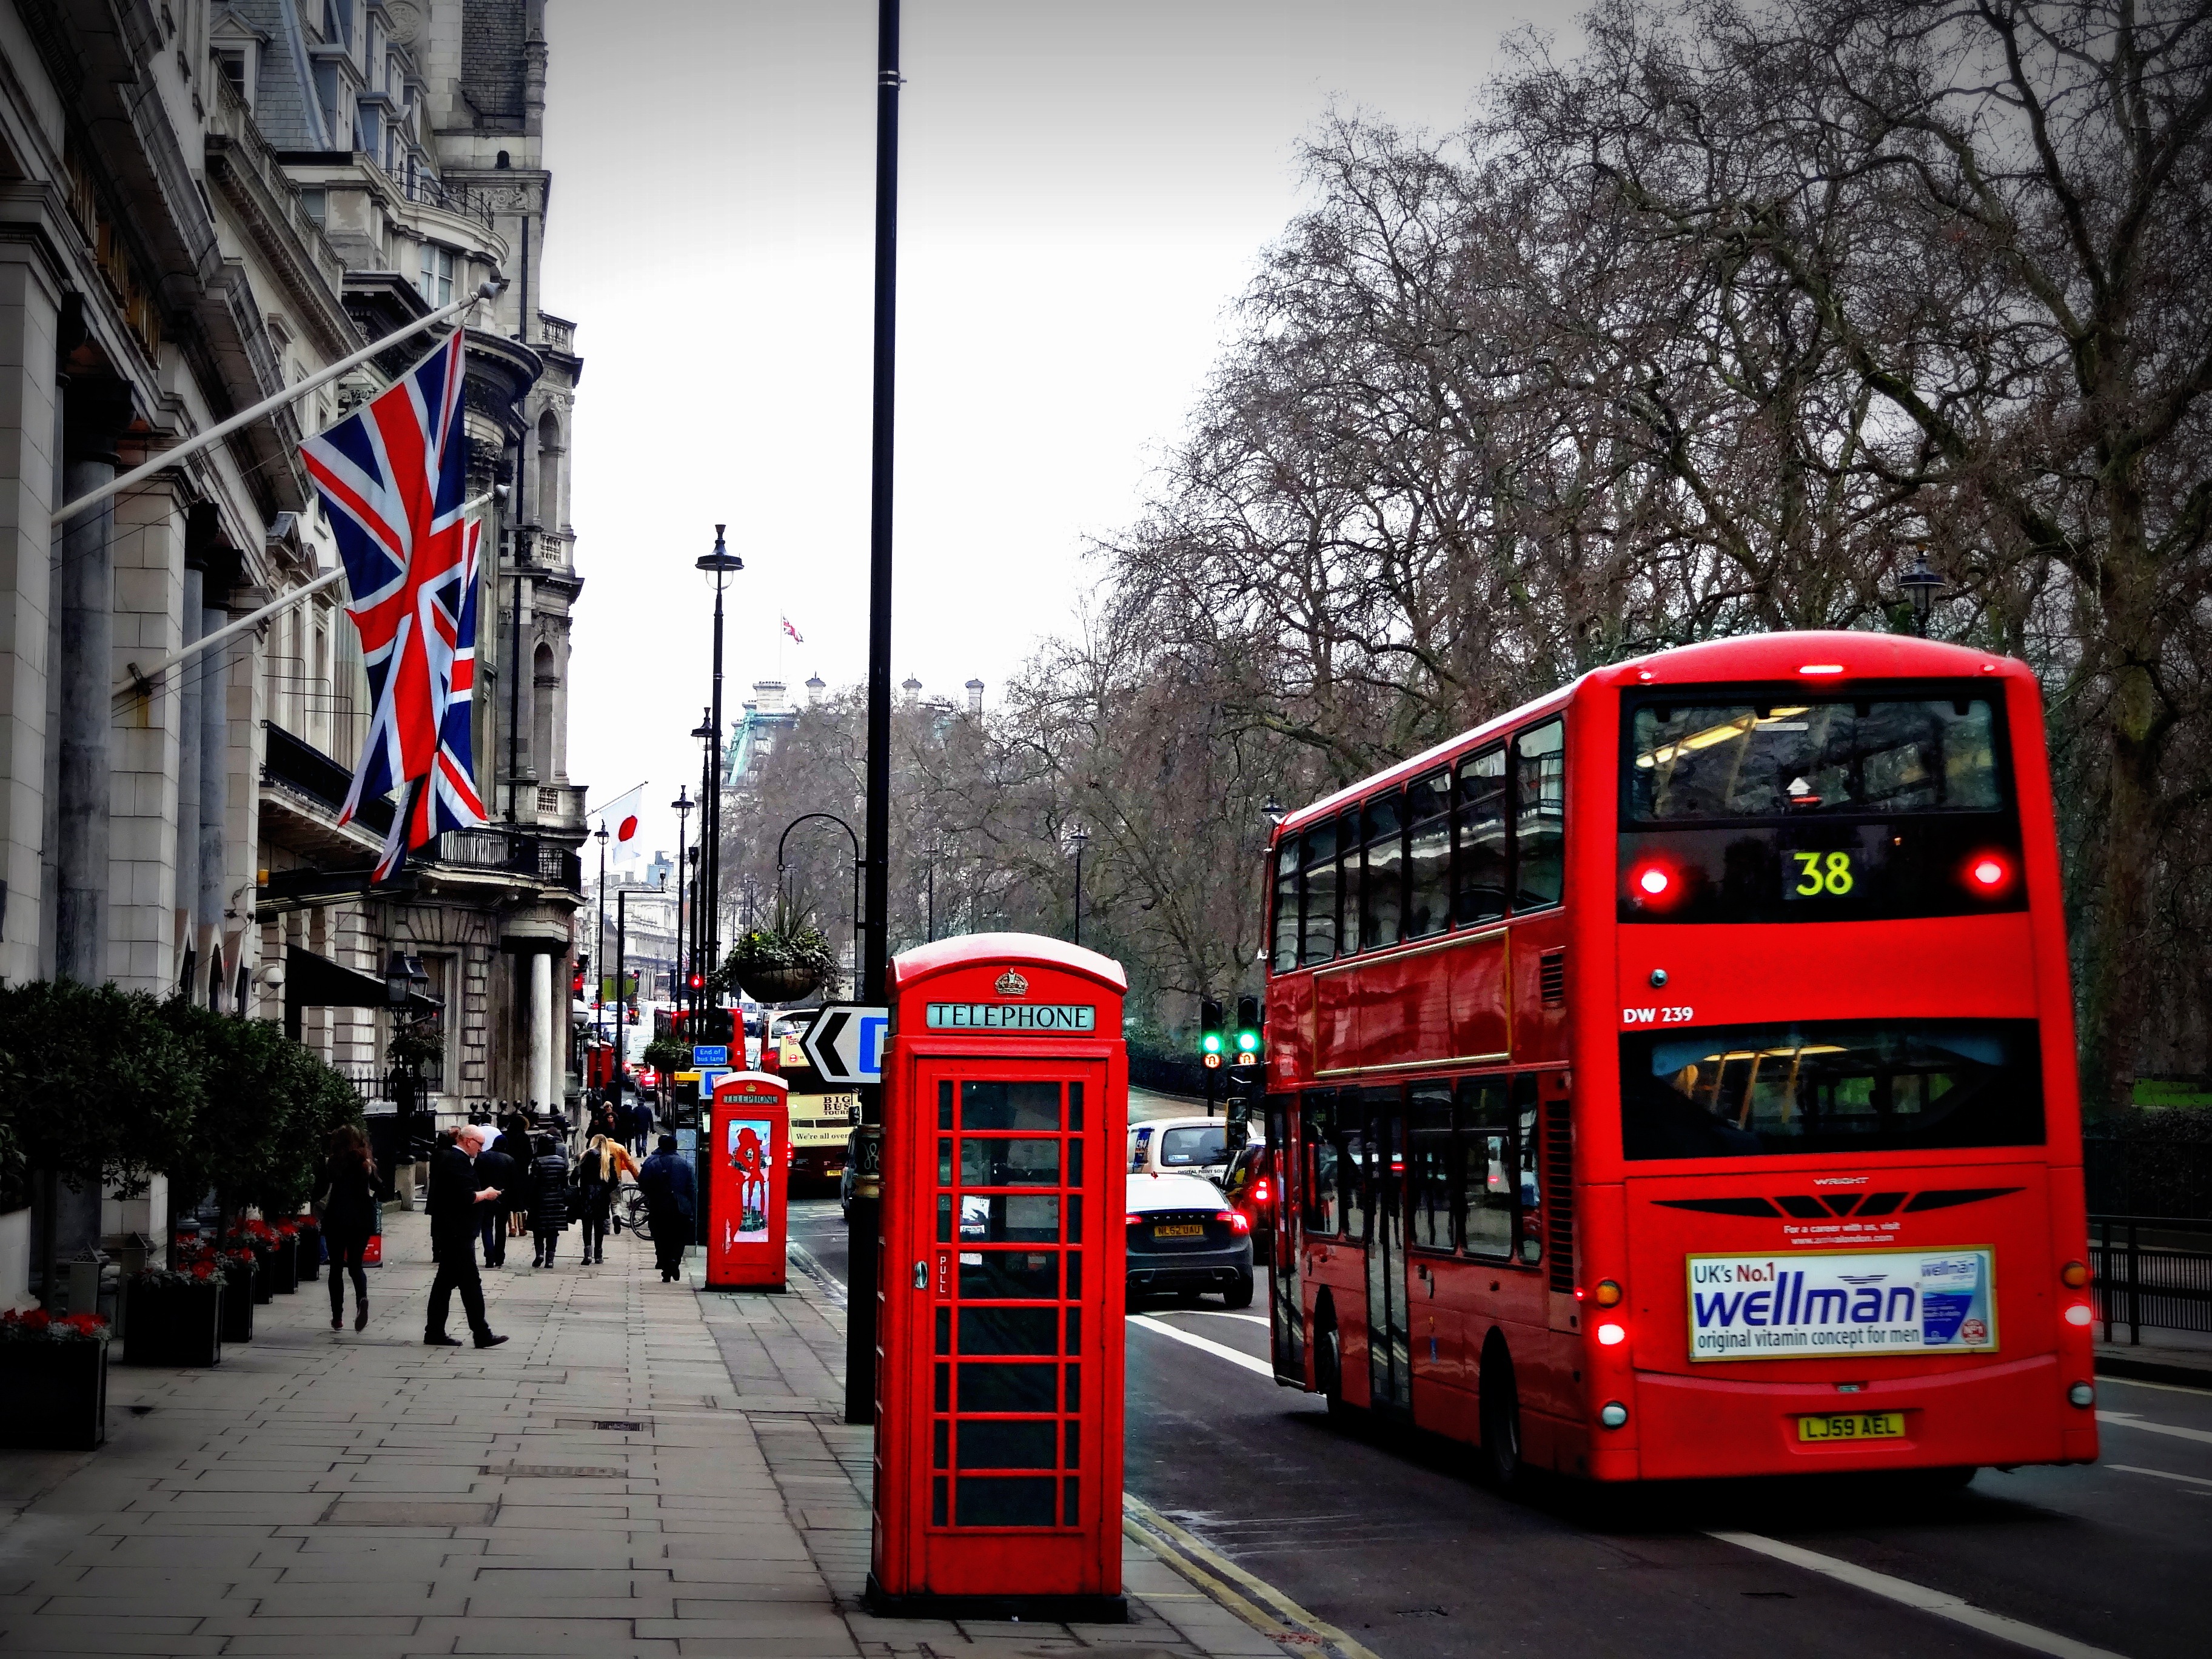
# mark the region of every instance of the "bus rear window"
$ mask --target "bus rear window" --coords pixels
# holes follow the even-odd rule
[[[1644,702],[1633,708],[1630,722],[1626,805],[1630,819],[1648,824],[1936,811],[1992,811],[2004,806],[1996,719],[1987,697],[1936,697],[1911,699]]]
[[[1903,1020],[1762,1024],[1623,1036],[1621,1039],[1623,1139],[1626,1158],[1637,1160],[2041,1146],[2045,1132],[2037,1028],[2033,1021]]]

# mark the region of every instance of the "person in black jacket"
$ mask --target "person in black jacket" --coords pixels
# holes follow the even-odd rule
[[[690,1161],[678,1153],[675,1136],[664,1133],[659,1138],[657,1152],[642,1164],[637,1182],[647,1200],[654,1249],[663,1282],[672,1282],[680,1276],[684,1250],[696,1224],[696,1181]]]
[[[530,1141],[528,1117],[520,1112],[513,1112],[503,1121],[493,1148],[509,1158],[515,1176],[514,1184],[504,1189],[506,1194],[500,1207],[507,1223],[506,1234],[508,1238],[519,1237],[526,1231],[528,1205],[529,1173],[534,1155]]]
[[[453,1292],[458,1288],[477,1347],[491,1347],[508,1340],[489,1329],[476,1259],[476,1243],[483,1206],[495,1206],[502,1195],[498,1188],[477,1185],[473,1160],[486,1139],[482,1127],[469,1123],[458,1131],[454,1144],[440,1147],[432,1158],[427,1204],[439,1266],[430,1292],[424,1341],[427,1346],[461,1346],[444,1330]]]
[[[560,1234],[567,1229],[569,1218],[568,1163],[564,1151],[551,1135],[541,1135],[537,1139],[531,1183],[531,1223],[538,1252],[532,1266],[550,1267],[555,1265],[555,1252]]]
[[[368,1315],[364,1259],[368,1241],[375,1230],[379,1207],[374,1188],[375,1171],[366,1136],[358,1126],[348,1124],[333,1128],[329,1138],[327,1159],[317,1184],[315,1203],[322,1238],[331,1258],[329,1277],[332,1330],[343,1329],[344,1278],[349,1273],[356,1294],[356,1330],[363,1329]]]
[[[497,1188],[503,1195],[500,1200],[481,1206],[479,1227],[484,1267],[503,1267],[507,1229],[506,1213],[508,1203],[505,1195],[520,1192],[524,1168],[496,1143],[478,1153],[475,1162],[476,1178],[481,1186]],[[509,1139],[502,1133],[501,1143]]]

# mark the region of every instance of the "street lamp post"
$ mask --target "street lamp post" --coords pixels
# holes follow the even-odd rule
[[[1089,832],[1079,825],[1071,831],[1069,837],[1074,847],[1075,862],[1073,931],[1073,942],[1079,947],[1081,944],[1082,897],[1082,867],[1084,853],[1089,838]]]
[[[678,982],[670,999],[680,1016],[688,1004],[688,970],[684,950],[685,927],[684,904],[686,850],[685,836],[689,815],[695,805],[680,786],[678,799],[669,805],[678,815],[678,855],[676,862],[677,886],[675,909],[675,940],[673,957]]]
[[[1913,567],[1899,579],[1898,586],[1905,590],[1913,611],[1915,632],[1917,636],[1926,638],[1928,620],[1934,599],[1945,586],[1942,578],[1929,568],[1924,548],[1917,550]]]
[[[696,568],[714,576],[715,595],[714,619],[712,699],[708,716],[710,787],[702,796],[702,894],[705,901],[704,926],[700,931],[710,973],[719,951],[719,896],[721,782],[719,774],[721,748],[724,619],[724,587],[727,577],[744,569],[743,559],[726,551],[724,538],[725,526],[717,524],[714,550],[696,560]]]
[[[604,821],[594,834],[599,844],[599,861],[593,971],[596,980],[593,1001],[598,1012],[593,1024],[601,1044],[605,1045],[605,900],[606,847],[611,836]]]

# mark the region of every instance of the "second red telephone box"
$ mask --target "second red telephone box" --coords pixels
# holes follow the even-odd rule
[[[706,1158],[712,1189],[708,1207],[712,1233],[707,1246],[705,1282],[708,1289],[784,1290],[789,1122],[787,1089],[781,1079],[763,1073],[739,1073],[719,1077],[711,1100]]]
[[[891,1042],[884,1065],[884,1153],[873,1547],[868,1603],[884,1614],[1121,1622],[1127,1617],[1121,1592],[1123,1228],[1127,1077],[1121,1024],[1126,979],[1115,961],[1042,936],[966,936],[904,953],[890,963]]]

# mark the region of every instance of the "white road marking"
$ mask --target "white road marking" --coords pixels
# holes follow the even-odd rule
[[[1270,1322],[1267,1316],[1249,1313],[1198,1308],[1164,1310],[1160,1316],[1171,1316],[1180,1315],[1191,1315],[1243,1321],[1266,1327]]]
[[[2155,1422],[2142,1419],[2138,1414],[2099,1410],[2095,1414],[2099,1422],[2121,1427],[2154,1432],[2206,1443],[2212,1443],[2212,1431]]]
[[[1128,1323],[1143,1328],[1216,1356],[1273,1381],[1273,1372],[1270,1363],[1146,1315],[1127,1316]]]
[[[2212,1480],[2157,1469],[2133,1466],[2112,1464],[2103,1464],[2100,1466],[2116,1470],[2148,1475],[2212,1489]]]
[[[2181,1385],[2137,1378],[2113,1376],[2100,1373],[2097,1377],[2097,1387],[2113,1385],[2169,1392],[2178,1392],[2202,1397],[2212,1390],[2212,1387]]]
[[[2057,1659],[2122,1659],[2118,1654],[1978,1607],[1960,1597],[1779,1540],[1754,1534],[1715,1530],[1710,1536],[1747,1550],[1833,1578],[1884,1598],[1939,1616]]]

